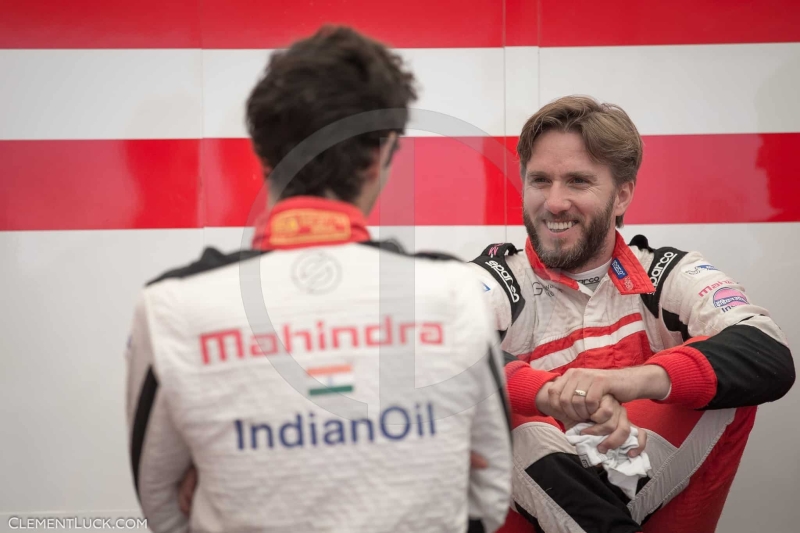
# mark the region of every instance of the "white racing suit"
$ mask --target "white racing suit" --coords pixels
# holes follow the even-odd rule
[[[227,256],[208,248],[199,261],[161,276],[142,291],[136,306],[128,352],[128,418],[133,479],[143,512],[153,532],[240,532],[438,532],[495,531],[505,520],[510,499],[511,446],[502,358],[492,318],[468,266],[456,261],[406,255],[396,248],[369,242],[364,219],[352,206],[316,198],[295,198],[277,204],[255,238],[259,249]],[[192,463],[200,474],[189,520],[179,510],[176,487]],[[470,469],[471,450],[486,458],[488,469]]]

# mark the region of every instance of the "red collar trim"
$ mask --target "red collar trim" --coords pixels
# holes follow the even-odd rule
[[[636,257],[632,252],[619,232],[616,232],[616,237],[612,260],[608,273],[612,282],[621,294],[637,294],[654,293],[655,289],[647,274]],[[579,290],[578,282],[558,272],[547,269],[536,254],[529,239],[527,239],[525,247],[525,251],[530,264],[536,273],[542,278],[562,284],[574,290]]]
[[[265,218],[257,221],[255,234],[252,242],[253,248],[262,250],[285,249],[292,249],[324,244],[328,245],[368,241],[370,238],[365,217],[355,206],[344,202],[317,197],[299,196],[284,200],[275,205]]]
[[[532,267],[537,274],[544,279],[556,282],[565,285],[574,290],[579,290],[578,282],[558,272],[551,270],[544,266],[544,265],[538,257],[533,248],[529,237],[524,248],[528,259]]]
[[[612,261],[608,271],[608,275],[621,294],[639,294],[654,293],[655,289],[648,275],[619,232],[616,232],[616,238]]]

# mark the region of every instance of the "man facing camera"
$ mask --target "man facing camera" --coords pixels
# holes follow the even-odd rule
[[[247,101],[247,122],[253,145],[265,169],[270,201],[268,216],[258,222],[254,249],[228,255],[208,248],[197,262],[161,275],[141,292],[135,311],[129,350],[127,409],[133,477],[142,510],[152,531],[291,532],[495,531],[506,517],[510,492],[511,449],[501,357],[493,321],[468,266],[436,255],[412,256],[390,243],[372,242],[365,223],[388,176],[398,136],[404,132],[410,102],[416,99],[413,78],[396,54],[347,28],[327,28],[273,56]],[[193,498],[189,519],[182,513],[177,490],[187,472]],[[471,468],[471,452],[484,464]]]
[[[529,531],[534,525],[545,532],[635,533],[640,532],[714,532],[753,424],[757,405],[777,400],[788,392],[795,380],[793,360],[784,335],[764,308],[751,301],[744,287],[696,252],[653,246],[641,235],[626,243],[616,229],[634,198],[636,178],[642,159],[642,139],[624,110],[586,97],[564,97],[545,106],[525,123],[518,145],[523,186],[523,212],[528,238],[523,249],[501,243],[491,245],[473,262],[491,300],[507,357],[506,374],[514,418],[514,509],[503,531]]]

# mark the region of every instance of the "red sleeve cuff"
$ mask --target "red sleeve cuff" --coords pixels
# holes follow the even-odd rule
[[[716,394],[717,382],[716,374],[708,360],[699,350],[686,345],[681,345],[658,353],[649,359],[647,364],[654,364],[663,368],[669,376],[671,381],[671,391],[668,397],[660,402],[672,404],[680,404],[690,408],[698,409],[706,406]]]
[[[558,377],[559,374],[534,369],[528,364],[522,361],[509,362],[505,367],[507,386],[512,412],[524,416],[543,416],[537,411],[535,400],[539,391],[544,384]]]

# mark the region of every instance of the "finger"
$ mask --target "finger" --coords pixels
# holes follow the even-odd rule
[[[625,409],[621,406],[617,427],[611,434],[598,445],[598,451],[601,453],[605,453],[609,450],[618,448],[624,444],[630,434],[630,426]]]
[[[475,452],[471,452],[470,461],[471,467],[474,469],[483,469],[489,467],[488,463],[485,458]]]
[[[580,420],[586,421],[590,420],[591,413],[588,408],[586,401],[587,392],[591,387],[592,383],[591,378],[588,379],[584,378],[578,382],[578,384],[572,394],[572,406]],[[585,395],[576,394],[581,390]]]
[[[606,395],[601,399],[599,408],[591,415],[590,419],[597,424],[602,424],[608,421],[617,414],[617,412],[621,406],[611,395]]]
[[[584,401],[589,416],[594,415],[601,405],[604,397],[607,396],[606,390],[606,384],[603,377],[595,377],[591,382],[589,386],[586,390],[587,394]]]
[[[575,409],[573,402],[575,394],[574,393],[578,386],[576,381],[571,381],[565,384],[559,399],[559,404],[562,411],[568,418],[577,421],[583,421],[588,419],[582,417]]]
[[[620,414],[622,410],[621,406],[615,402],[607,402],[604,406],[599,409],[597,413],[602,413],[604,417],[603,421],[591,427],[584,430],[582,434],[598,436],[609,435],[617,428]],[[608,415],[604,412],[608,410]]]
[[[192,466],[185,475],[179,487],[179,506],[182,513],[188,517],[191,510],[191,505],[197,481],[197,470]]]
[[[563,382],[557,384],[556,379],[550,387],[548,391],[548,401],[549,415],[563,422],[566,418],[561,408],[560,402],[560,398],[563,387]]]
[[[187,518],[190,514],[190,510],[191,508],[189,496],[183,485],[182,484],[179,494],[179,504],[180,510]]]
[[[628,452],[628,456],[632,458],[639,456],[645,449],[646,445],[647,437],[647,432],[642,428],[638,428],[638,447]]]

